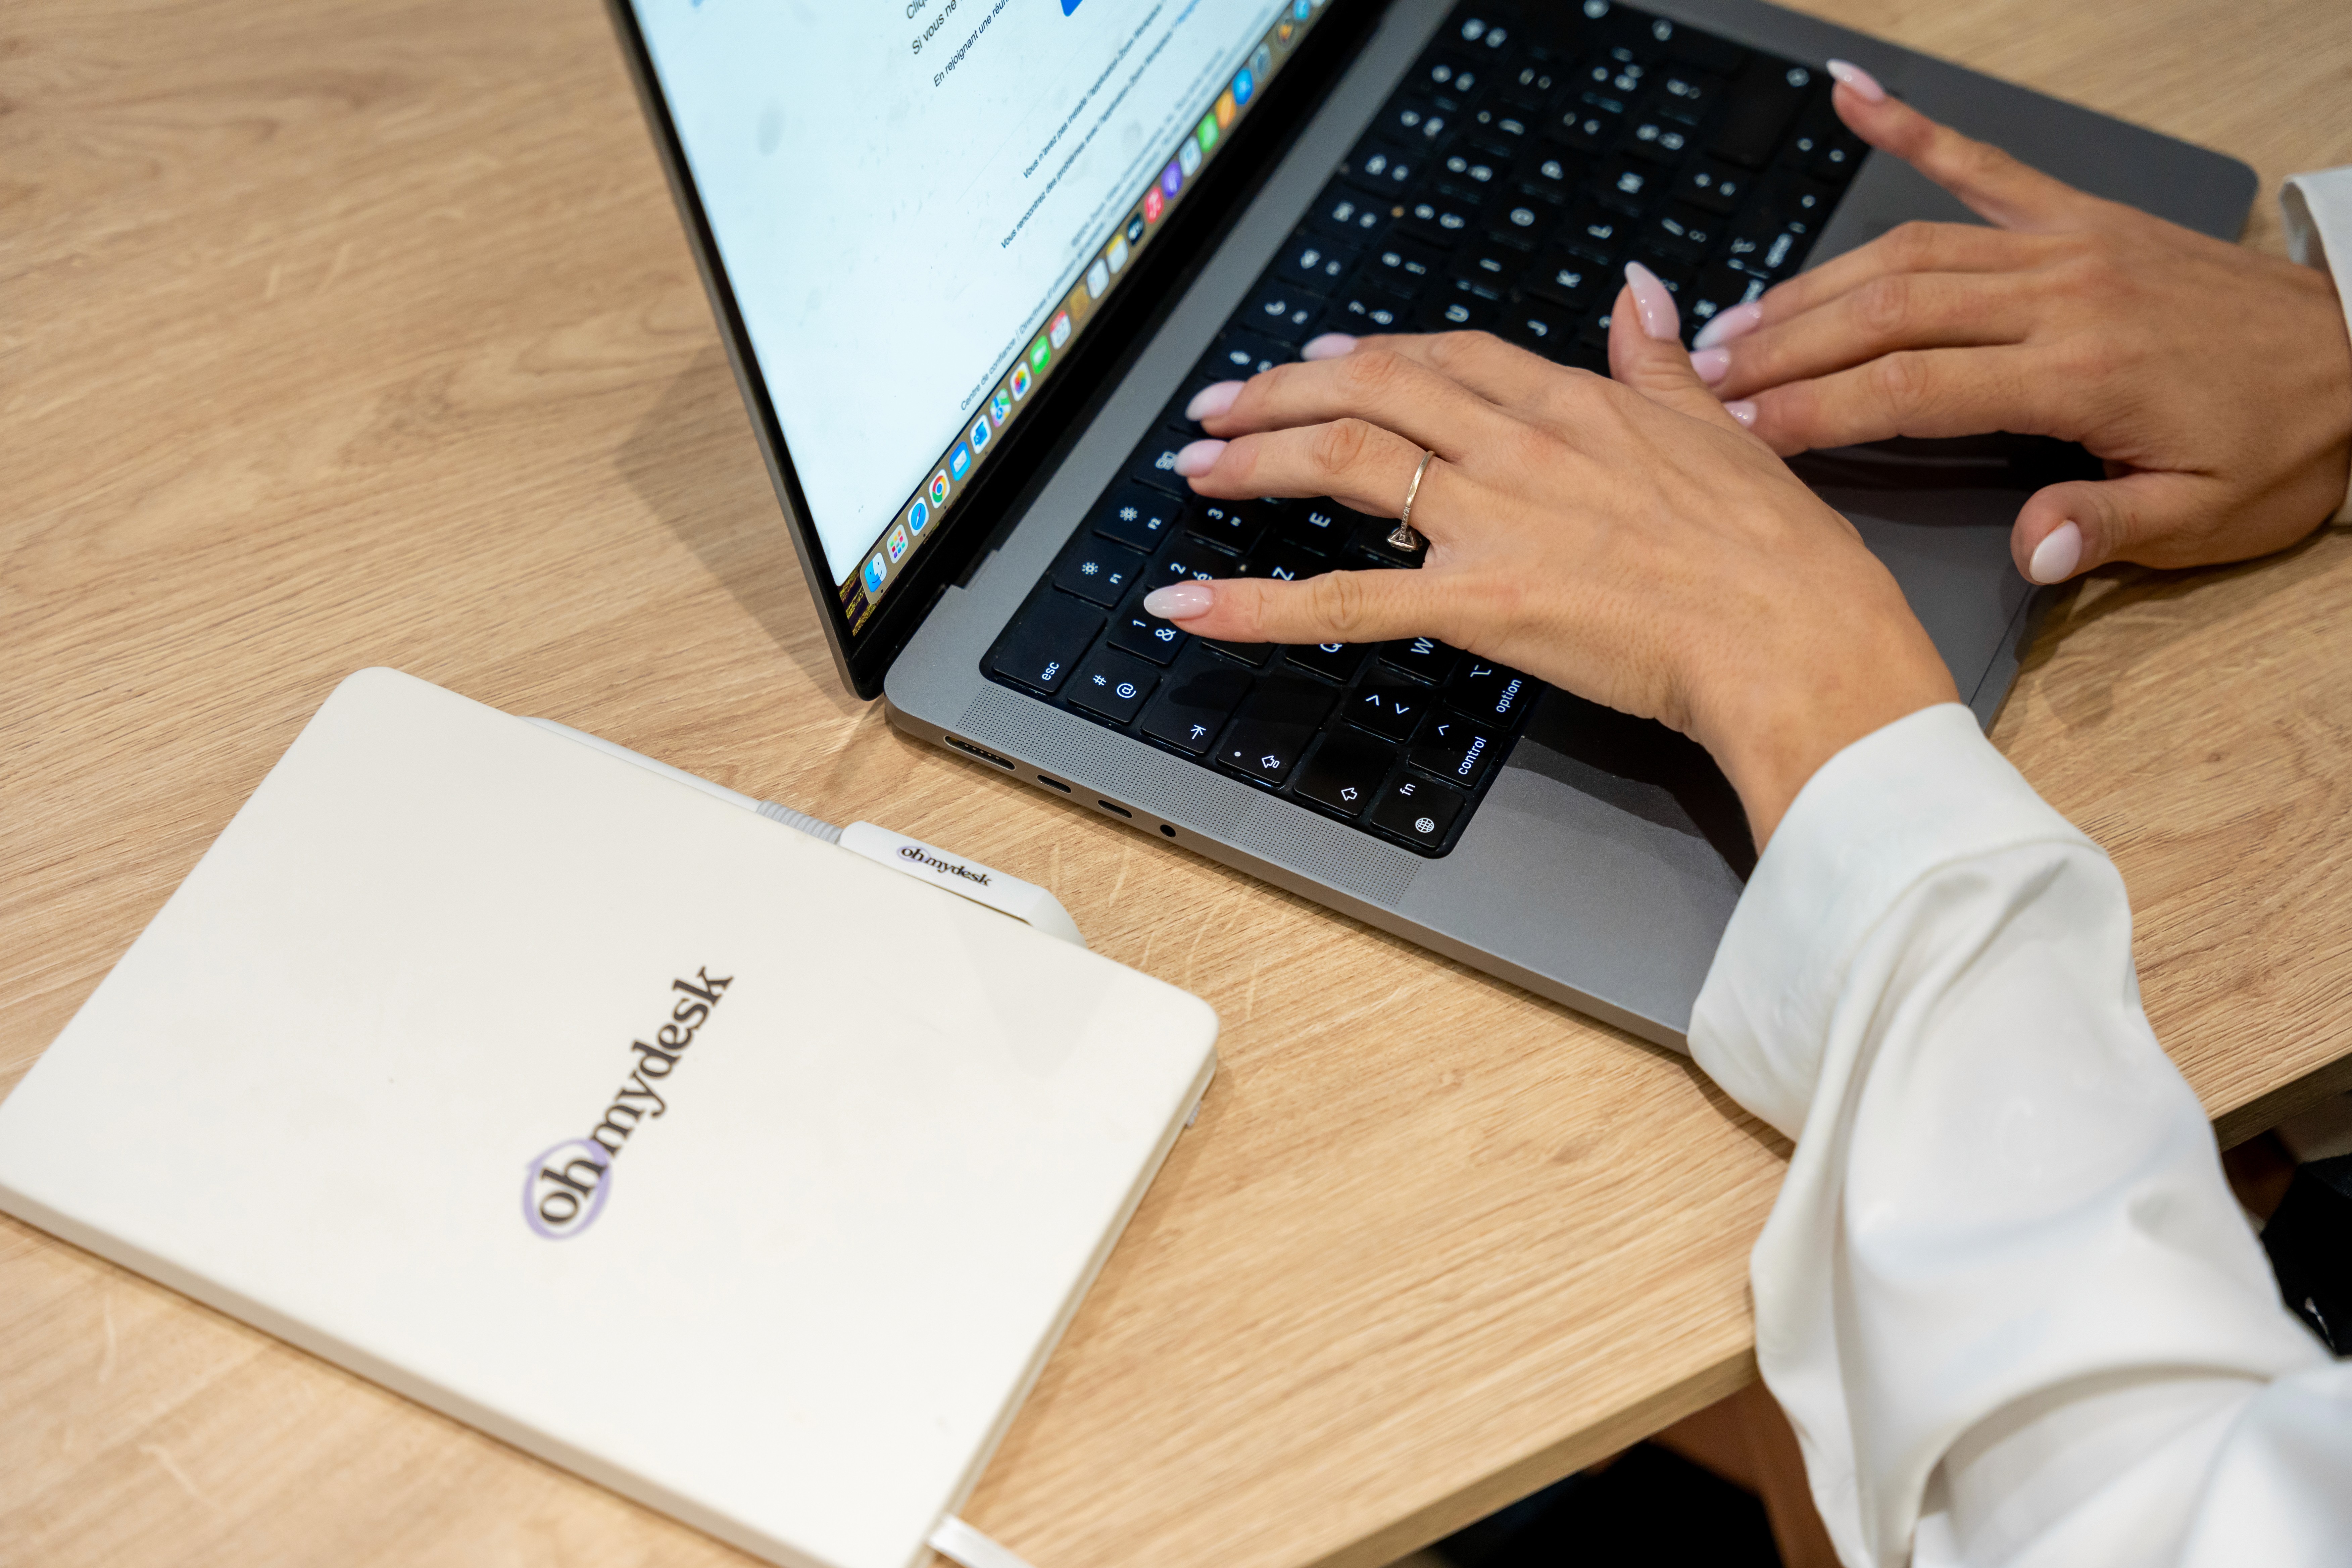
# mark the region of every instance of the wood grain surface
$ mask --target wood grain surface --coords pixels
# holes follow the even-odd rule
[[[388,663],[511,711],[544,714],[832,819],[875,818],[1053,886],[1100,952],[1203,994],[1223,1015],[1224,1069],[966,1511],[1038,1566],[1378,1564],[1736,1390],[1753,1375],[1745,1261],[1786,1151],[1675,1057],[900,737],[838,688],[605,20],[589,0],[12,1],[0,19],[0,1089],[13,1085],[129,944],[341,676]],[[2251,1131],[2339,1080],[2352,1054],[2352,917],[2341,793],[2352,764],[2352,538],[2329,534],[2282,558],[2219,573],[2101,573],[2042,637],[1995,735],[2030,778],[2115,854],[2134,892],[2148,1011],[2227,1136]],[[746,1561],[719,1545],[13,1222],[0,1222],[0,1562],[47,1564],[693,1564]],[[2352,39],[2336,0],[1815,0],[1820,14],[2235,153],[2264,176],[2250,241],[2276,249],[2279,177],[2352,159]]]

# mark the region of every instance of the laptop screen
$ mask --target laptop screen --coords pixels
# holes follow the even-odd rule
[[[955,521],[957,500],[1096,309],[1321,12],[1322,0],[635,0],[632,4],[851,634],[857,632],[921,549]]]

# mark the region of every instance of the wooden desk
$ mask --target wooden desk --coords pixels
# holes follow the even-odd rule
[[[1779,1183],[1784,1150],[1678,1058],[903,739],[836,687],[613,42],[588,0],[289,0],[96,5],[17,0],[0,26],[0,1089],[35,1059],[344,672],[386,662],[513,711],[546,714],[835,820],[869,815],[1055,887],[1099,951],[1205,994],[1225,1018],[1224,1071],[971,1502],[971,1518],[1040,1565],[1377,1563],[1667,1424],[1752,1376],[1744,1258]],[[2228,1136],[2247,1133],[2347,1076],[2352,933],[2339,784],[2352,770],[2352,538],[2330,536],[2272,563],[2199,575],[2103,575],[2044,637],[1997,734],[2031,779],[2114,851],[2135,891],[2148,1010]],[[0,1223],[0,1560],[53,1564],[691,1564],[741,1560],[710,1542],[13,1223]],[[2265,175],[2253,240],[2277,247],[2272,193],[2289,171],[2352,160],[2340,100],[2352,47],[2334,0],[2050,5],[2047,0],[1832,0],[1824,14],[2238,153]]]

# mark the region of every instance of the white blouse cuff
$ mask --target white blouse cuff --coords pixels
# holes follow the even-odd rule
[[[1764,850],[1729,922],[1694,1010],[1688,1038],[1696,1061],[1743,1106],[1794,1140],[1802,1127],[1818,1085],[1832,1016],[1855,953],[1892,907],[1924,876],[1969,858],[2031,843],[2090,841],[2043,801],[1987,740],[1969,709],[1952,702],[1921,710],[1853,742],[1832,757],[1803,786]]]
[[[2284,182],[2279,196],[2290,258],[2299,264],[2332,272],[2340,304],[2347,313],[2347,331],[2352,331],[2352,164],[2330,170],[2293,175]],[[2352,523],[2352,482],[2347,483],[2347,496],[2330,521],[2339,525]]]

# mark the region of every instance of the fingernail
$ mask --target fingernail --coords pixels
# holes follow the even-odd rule
[[[1885,89],[1869,72],[1850,62],[1839,59],[1829,59],[1826,68],[1836,82],[1850,89],[1866,103],[1876,104],[1885,101],[1887,96]]]
[[[1349,334],[1332,332],[1320,335],[1307,342],[1300,350],[1302,360],[1316,361],[1344,356],[1356,347],[1357,339]]]
[[[1213,605],[1214,594],[1209,585],[1194,581],[1160,587],[1147,595],[1141,605],[1146,614],[1169,621],[1178,621],[1195,617],[1206,612]]]
[[[1680,336],[1678,313],[1671,295],[1654,274],[1640,262],[1627,262],[1624,270],[1625,279],[1633,295],[1640,321],[1645,334],[1654,340],[1677,340]]]
[[[2066,521],[2051,532],[2035,549],[2030,560],[2027,575],[2037,584],[2051,584],[2063,582],[2075,573],[2081,562],[2083,543],[2081,531],[2074,521]]]
[[[1236,400],[1244,384],[1237,379],[1217,383],[1202,388],[1188,404],[1185,412],[1187,419],[1195,423],[1226,414]]]
[[[1181,448],[1173,458],[1172,467],[1178,475],[1189,478],[1206,473],[1213,466],[1229,443],[1217,439],[1204,439],[1192,442]]]
[[[1728,374],[1731,360],[1727,351],[1721,348],[1706,348],[1691,354],[1692,368],[1702,381],[1711,385],[1722,381]]]
[[[1726,402],[1723,406],[1743,427],[1753,428],[1758,414],[1758,406],[1752,400],[1734,400]]]
[[[1718,313],[1704,324],[1693,341],[1695,348],[1704,350],[1732,341],[1755,330],[1761,322],[1760,303],[1748,302],[1732,307]]]

